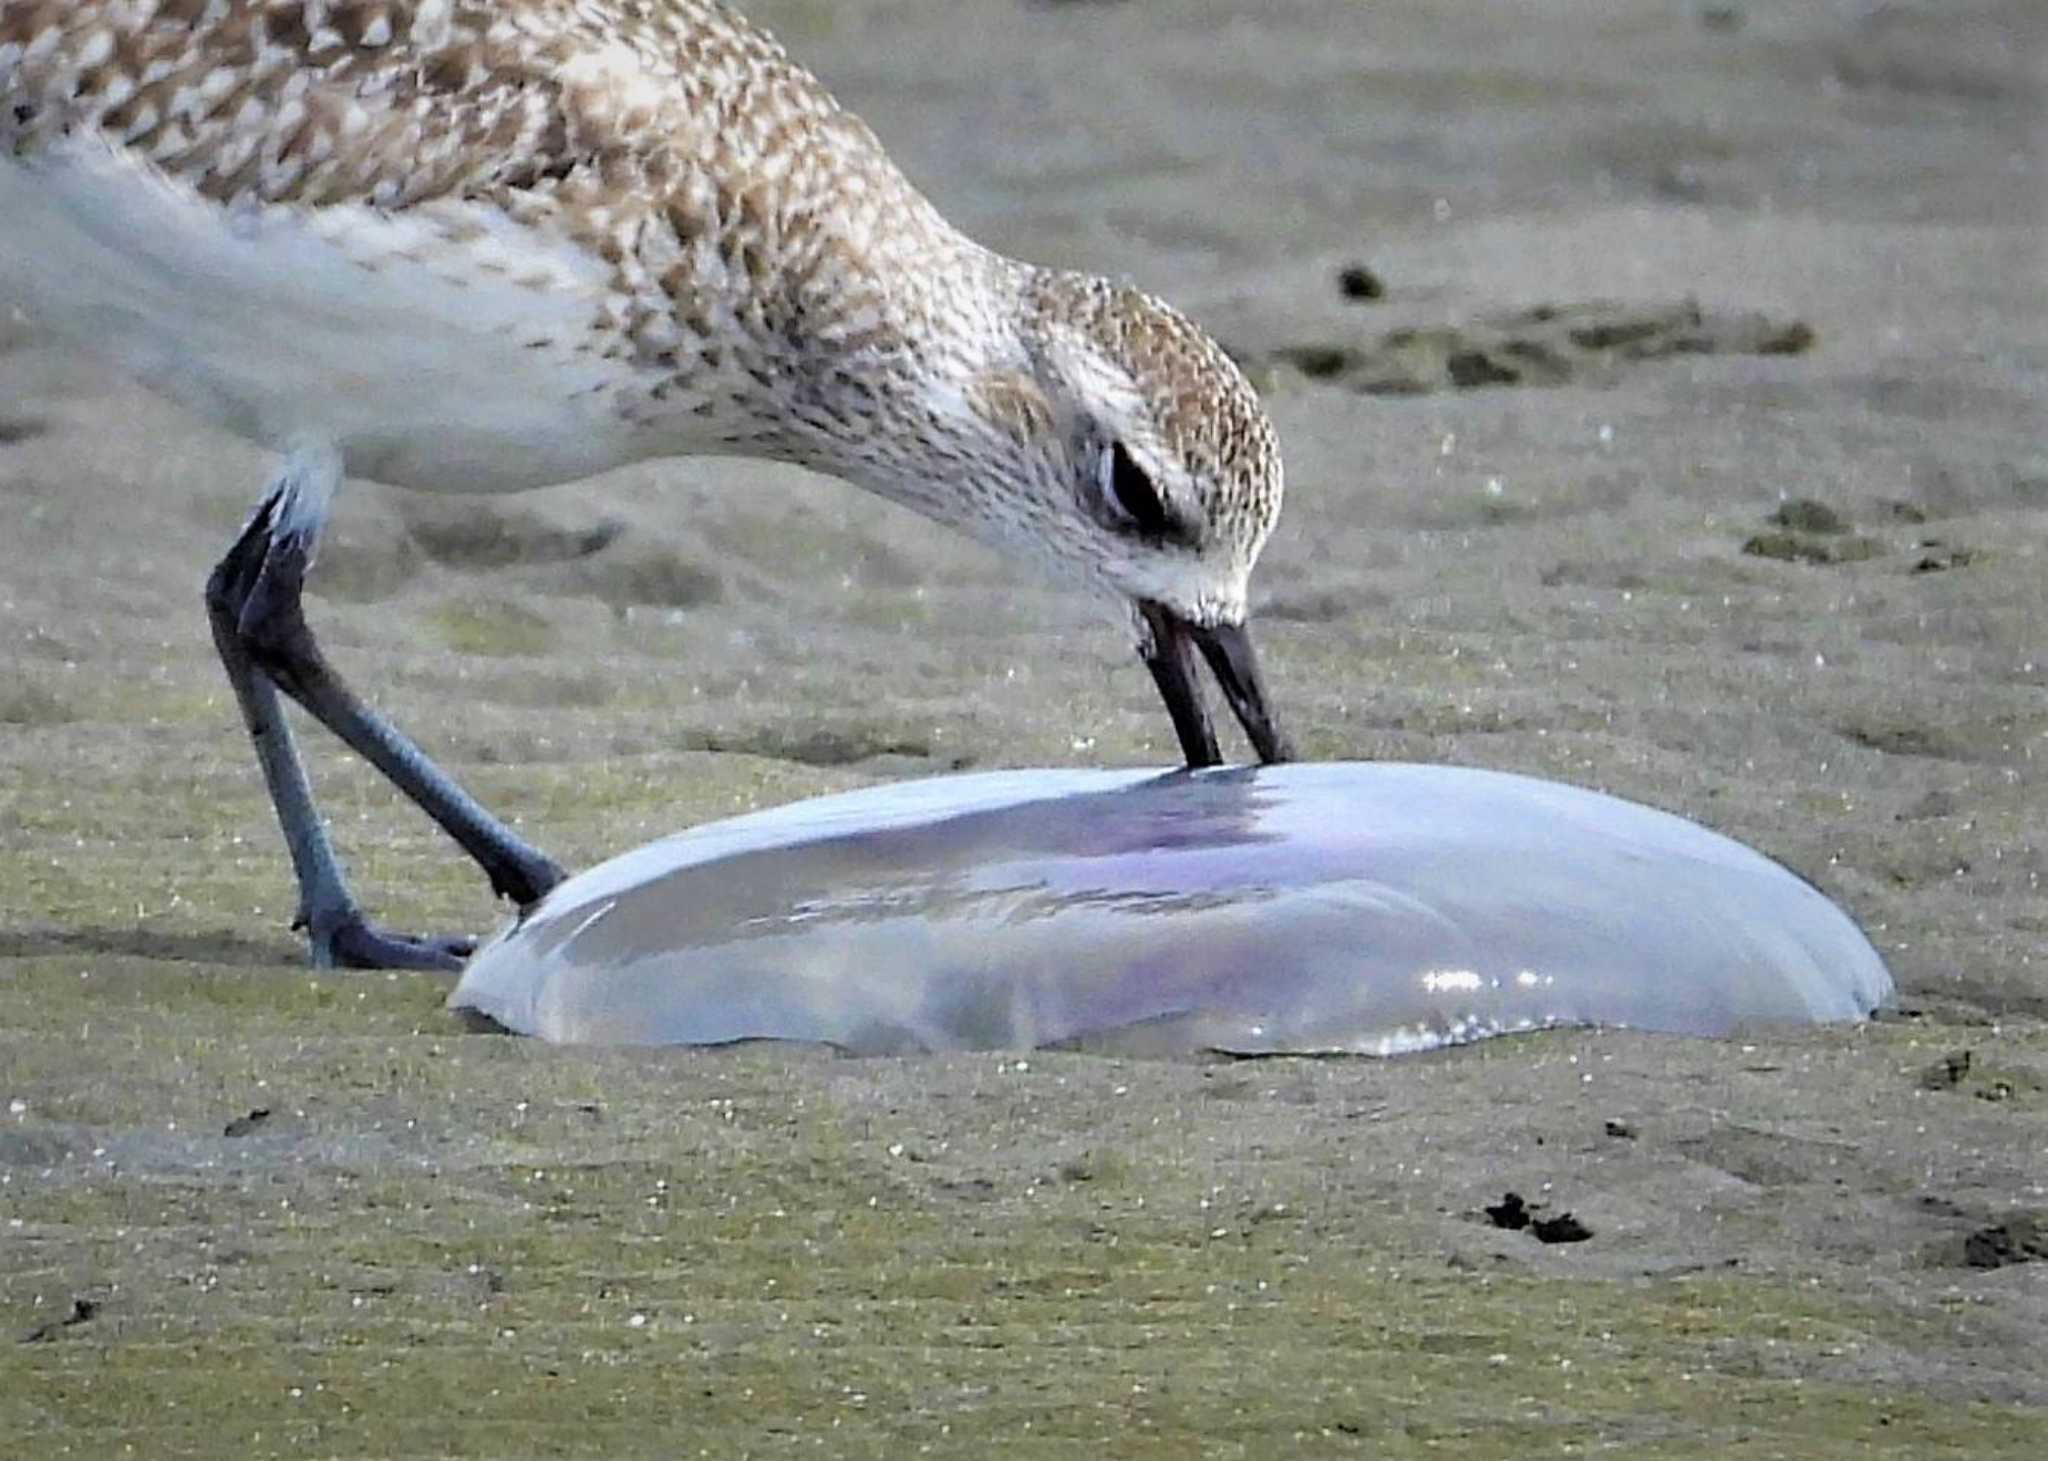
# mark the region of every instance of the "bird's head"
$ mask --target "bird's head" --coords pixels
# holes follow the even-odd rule
[[[1248,381],[1214,341],[1171,307],[1133,288],[1073,274],[1035,273],[1023,296],[1022,365],[981,373],[968,388],[970,410],[1009,444],[1004,497],[1013,511],[1021,488],[1028,519],[1020,536],[1128,607],[1138,647],[1167,705],[1189,766],[1215,765],[1222,759],[1205,704],[1197,666],[1206,661],[1260,759],[1271,763],[1292,757],[1271,711],[1246,626],[1248,579],[1282,506],[1283,472],[1276,433]]]

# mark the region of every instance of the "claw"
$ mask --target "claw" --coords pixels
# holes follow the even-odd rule
[[[370,924],[359,915],[353,915],[336,924],[323,937],[316,935],[313,941],[316,962],[349,969],[403,969],[433,972],[460,972],[478,942],[471,936],[413,936],[386,932]]]

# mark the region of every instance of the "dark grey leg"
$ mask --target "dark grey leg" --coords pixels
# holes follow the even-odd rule
[[[256,748],[301,888],[298,925],[307,929],[316,965],[457,969],[471,945],[466,939],[415,939],[382,931],[369,924],[349,887],[316,810],[309,783],[276,692],[288,694],[390,779],[464,847],[484,870],[495,891],[526,907],[565,877],[562,869],[492,816],[378,713],[359,700],[327,663],[302,615],[301,591],[340,471],[340,460],[331,452],[313,449],[293,453],[278,480],[207,582],[206,599],[213,635]]]

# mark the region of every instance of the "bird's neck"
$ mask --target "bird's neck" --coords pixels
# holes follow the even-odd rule
[[[862,325],[816,356],[789,388],[779,456],[860,486],[944,522],[973,530],[975,484],[1000,472],[1014,435],[989,409],[989,382],[1029,378],[1033,366],[1028,340],[1033,269],[954,234],[928,268],[898,271],[866,292]]]

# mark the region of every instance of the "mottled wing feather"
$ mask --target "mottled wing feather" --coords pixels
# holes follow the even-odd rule
[[[685,0],[217,0],[0,0],[0,88],[9,106],[0,124],[17,154],[80,128],[96,129],[217,202],[366,203],[396,209],[452,194],[529,193],[587,207],[645,186],[649,175],[680,168],[737,177],[777,144],[780,129],[817,124],[838,112],[826,91],[764,34],[721,5]]]
[[[778,450],[776,419],[807,410],[841,424],[832,382],[853,379],[841,365],[901,349],[899,322],[921,316],[915,295],[962,242],[893,167],[873,135],[767,35],[724,6],[702,0],[0,0],[0,144],[25,160],[92,134],[196,196],[238,210],[437,212],[438,234],[460,233],[460,203],[487,211],[480,233],[502,219],[593,256],[611,281],[578,348],[642,372],[643,394],[619,407],[634,420],[654,420],[687,395],[697,416],[753,422],[716,438],[734,449]],[[800,353],[818,365],[817,389],[792,402],[773,362]],[[708,380],[723,379],[716,402],[704,398]],[[475,267],[498,268],[487,250]]]

